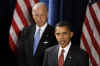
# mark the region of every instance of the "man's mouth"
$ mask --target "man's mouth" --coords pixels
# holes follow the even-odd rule
[[[64,44],[65,42],[65,40],[63,40],[62,39],[61,44]]]

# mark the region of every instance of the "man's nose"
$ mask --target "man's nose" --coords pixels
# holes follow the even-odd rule
[[[38,15],[37,19],[40,20],[41,20],[41,16]]]
[[[60,35],[60,39],[63,39],[64,37],[65,36],[61,33]]]
[[[40,15],[37,17],[40,19],[43,17]]]

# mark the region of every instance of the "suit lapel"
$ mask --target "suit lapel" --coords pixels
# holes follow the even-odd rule
[[[73,51],[72,44],[68,52],[66,59],[64,63],[64,66],[70,66],[72,62],[72,54],[73,56],[72,51]]]
[[[48,43],[48,39],[47,41],[48,35],[49,26],[48,24],[45,30],[44,29],[43,35],[42,35],[38,45],[37,51],[38,51],[40,47],[44,47],[44,45]]]
[[[54,53],[55,53],[55,62],[57,65],[58,66],[58,56],[59,46],[57,44],[57,47]]]
[[[46,39],[48,36],[49,25],[48,24],[44,31],[42,36],[41,37],[40,42],[39,43],[46,41],[48,41]],[[39,44],[39,45],[40,45],[41,44]]]
[[[53,66],[58,66],[58,56],[59,46],[57,44],[56,47],[55,46],[54,51],[50,52],[52,53],[50,57],[51,60],[52,58],[52,61],[50,61],[52,65],[53,63]]]
[[[49,26],[48,24],[43,33],[43,35],[42,35],[37,48],[36,55],[42,56],[45,48],[46,48],[45,45],[49,43],[47,42],[48,40],[47,41],[48,35]],[[48,43],[45,43],[46,42]]]
[[[29,46],[30,50],[29,48],[30,55],[34,56],[33,55],[33,48],[34,36],[36,28],[34,24],[34,27],[33,25],[30,31],[29,41],[28,39],[30,45]]]

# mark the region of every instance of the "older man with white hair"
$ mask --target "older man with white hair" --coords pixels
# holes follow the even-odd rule
[[[48,15],[47,8],[45,4],[40,2],[36,4],[35,4],[33,8],[32,9],[32,16],[36,25],[32,25],[28,27],[24,28],[24,29],[21,33],[20,38],[18,40],[18,45],[19,45],[17,49],[18,59],[18,65],[21,66],[42,66],[43,59],[44,55],[44,50],[49,47],[53,46],[57,42],[55,37],[54,35],[54,31],[53,27],[52,27],[47,23]]]

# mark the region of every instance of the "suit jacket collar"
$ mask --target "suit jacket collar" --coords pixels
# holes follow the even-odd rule
[[[47,25],[41,37],[40,42],[45,41],[42,39],[45,38],[47,36],[48,38],[48,35],[49,25]],[[42,38],[42,37],[43,37],[44,38]]]
[[[72,64],[73,53],[74,49],[73,51],[73,46],[71,44],[70,50],[69,48],[68,54],[64,63],[64,66],[70,66],[71,62]]]
[[[58,66],[58,57],[59,45],[57,45],[56,49],[54,51],[55,58],[55,62],[57,65]]]
[[[52,64],[55,64],[53,65],[58,66],[58,56],[59,46],[57,45],[53,47],[53,50],[55,50],[51,52],[52,60]]]
[[[30,46],[29,44],[30,47],[29,52],[30,50],[30,54],[29,55],[33,56],[33,46],[34,36],[36,28],[35,25],[32,25],[30,28],[30,33],[28,41],[30,42]]]

